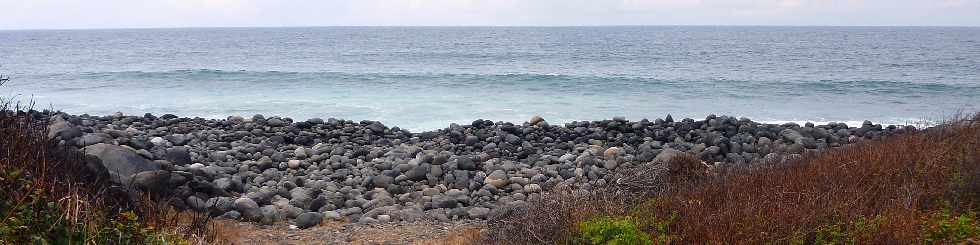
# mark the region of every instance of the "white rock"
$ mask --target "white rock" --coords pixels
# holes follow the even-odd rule
[[[155,137],[150,140],[150,142],[154,145],[164,145],[167,141],[161,137]]]
[[[532,125],[536,125],[540,122],[546,121],[539,115],[534,115],[529,121],[530,124]]]
[[[327,211],[322,214],[324,214],[324,218],[330,220],[340,220],[343,218],[340,213],[339,213],[335,211]]]
[[[300,167],[301,163],[301,161],[299,160],[289,160],[287,164],[288,168],[295,169]]]
[[[620,153],[620,149],[617,147],[610,147],[603,152],[603,156],[607,159],[610,159],[615,157],[619,155]]]

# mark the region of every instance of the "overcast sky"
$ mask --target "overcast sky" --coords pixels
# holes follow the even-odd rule
[[[63,29],[86,28],[177,27],[246,26],[339,26],[388,25],[521,25],[543,26],[566,25],[939,25],[980,26],[980,0],[0,0],[0,29]]]

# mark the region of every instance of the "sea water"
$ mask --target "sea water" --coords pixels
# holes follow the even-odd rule
[[[980,111],[980,28],[954,27],[793,27],[633,26],[627,27],[359,27],[225,28],[0,31],[0,71],[12,80],[0,88],[0,97],[35,101],[37,108],[59,110],[75,114],[107,115],[117,112],[135,115],[168,113],[190,117],[224,118],[231,115],[285,116],[300,120],[314,117],[371,120],[416,131],[444,128],[451,123],[465,124],[477,119],[522,122],[537,114],[554,124],[580,120],[600,120],[622,115],[631,120],[664,116],[702,118],[709,114],[738,116],[766,122],[850,122],[868,120],[891,125],[940,120],[956,113]]]

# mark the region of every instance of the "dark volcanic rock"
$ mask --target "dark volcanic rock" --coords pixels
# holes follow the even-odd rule
[[[141,172],[159,170],[161,169],[159,164],[142,157],[131,150],[118,146],[101,143],[86,147],[83,149],[88,167],[98,172],[102,172],[107,173],[113,182],[127,186],[131,183],[131,179],[133,175]]]
[[[303,229],[309,228],[318,225],[322,221],[323,215],[317,212],[308,212],[299,215],[296,219],[296,224],[298,228]]]
[[[670,116],[664,119],[630,121],[622,117],[599,121],[583,121],[551,125],[539,116],[521,124],[476,120],[467,125],[451,125],[445,129],[415,133],[373,121],[358,122],[336,119],[312,119],[295,123],[290,118],[256,115],[248,119],[235,116],[223,120],[180,118],[174,115],[134,117],[116,115],[107,117],[57,114],[48,119],[51,138],[67,146],[82,145],[92,168],[109,174],[120,183],[131,182],[142,189],[168,193],[183,207],[195,208],[212,215],[268,223],[290,218],[303,227],[313,224],[317,216],[368,222],[408,221],[427,219],[448,220],[452,218],[490,219],[513,210],[555,187],[570,187],[579,190],[592,190],[614,184],[619,175],[636,167],[664,163],[680,154],[692,154],[708,165],[731,167],[752,167],[758,164],[778,163],[797,158],[803,154],[902,132],[902,127],[884,127],[867,122],[856,128],[837,123],[824,125],[764,124],[741,118],[710,115],[703,120],[685,119],[676,121]]]
[[[175,147],[167,150],[164,159],[170,161],[175,164],[180,165],[187,165],[192,163],[191,155],[190,154],[190,150],[186,147]]]

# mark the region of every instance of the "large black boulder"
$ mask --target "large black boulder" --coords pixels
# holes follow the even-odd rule
[[[159,164],[142,157],[130,149],[115,145],[101,143],[82,148],[86,158],[87,167],[99,173],[106,173],[112,182],[128,186],[131,184],[131,179],[133,175],[141,172],[160,170],[161,168]]]

